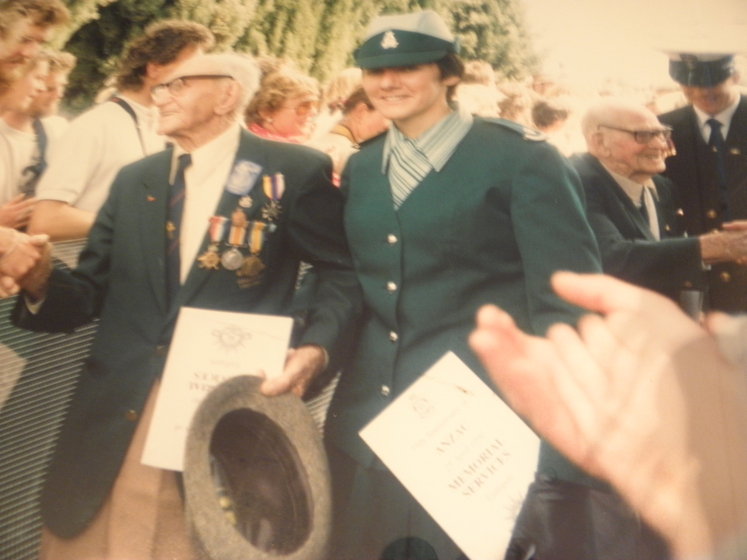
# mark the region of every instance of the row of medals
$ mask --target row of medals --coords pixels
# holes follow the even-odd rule
[[[256,284],[265,266],[258,255],[261,244],[256,254],[251,253],[246,256],[238,249],[249,247],[249,242],[239,245],[235,245],[225,242],[228,249],[219,256],[219,246],[221,239],[212,239],[206,251],[197,258],[200,268],[218,270],[222,264],[224,269],[237,272],[239,286],[246,287]],[[262,216],[265,220],[273,221],[279,217],[280,211],[280,206],[277,200],[271,200],[262,210]],[[232,223],[237,215],[244,221],[243,225],[231,227],[241,227],[245,230],[249,224],[242,209],[238,207],[232,215]],[[245,208],[251,206],[252,200],[248,195],[240,199],[239,206]],[[276,228],[275,224],[269,224],[268,228],[271,232]],[[242,237],[246,239],[246,234]]]

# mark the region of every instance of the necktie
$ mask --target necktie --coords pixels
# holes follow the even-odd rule
[[[191,165],[191,154],[183,154],[178,157],[177,167],[173,183],[171,187],[166,227],[167,243],[166,267],[167,277],[167,293],[169,304],[172,303],[181,285],[180,274],[180,228],[184,205],[185,191],[185,169]]]
[[[722,123],[712,117],[705,122],[710,126],[711,130],[708,144],[716,154],[717,180],[718,178],[720,196],[722,221],[730,221],[724,160],[724,139],[721,130]]]
[[[431,167],[430,163],[424,154],[410,141],[405,141],[400,143],[392,150],[389,161],[388,175],[395,209],[398,209],[411,192],[423,179],[430,171]]]
[[[643,216],[646,223],[650,225],[648,209],[647,209],[645,201],[645,192],[646,190],[644,186],[641,192],[640,201],[639,211]]]

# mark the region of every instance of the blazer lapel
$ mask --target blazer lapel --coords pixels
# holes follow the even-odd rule
[[[143,191],[140,203],[140,240],[143,258],[145,259],[152,289],[161,311],[165,312],[167,307],[166,294],[166,272],[165,268],[166,236],[165,228],[169,191],[169,175],[171,159],[171,149],[160,154],[160,159],[153,162],[152,171],[145,175],[143,182]]]
[[[656,240],[651,232],[650,227],[639,208],[637,208],[631,199],[618,183],[602,165],[593,157],[593,164],[597,166],[597,170],[608,184],[610,188],[615,195],[617,201],[621,206],[622,211],[633,223],[635,227],[643,238],[650,241]]]
[[[215,274],[218,271],[201,268],[199,263],[195,260],[169,312],[170,319],[174,318],[180,307],[189,303],[200,290],[211,274]],[[249,160],[260,165],[265,170],[265,155],[259,142],[247,132],[242,130],[239,147],[232,166],[232,170],[237,161],[242,159]],[[213,215],[229,216],[239,205],[240,196],[225,191],[225,185],[221,187],[223,191]],[[210,243],[209,233],[206,226],[204,236],[197,255],[202,254],[208,247]],[[258,185],[261,179],[262,172],[261,170],[249,192],[256,202]]]

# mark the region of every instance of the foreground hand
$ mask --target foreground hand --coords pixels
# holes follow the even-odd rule
[[[2,239],[0,253],[0,276],[8,277],[17,283],[24,276],[33,268],[34,268],[48,246],[48,236],[44,235],[29,236],[9,228],[0,228],[0,235]]]
[[[0,226],[3,226],[17,229],[24,227],[28,224],[33,208],[36,202],[36,198],[26,198],[25,194],[20,194],[15,197],[4,204],[0,206]]]
[[[303,396],[313,378],[326,367],[326,356],[324,351],[320,346],[312,345],[306,345],[295,349],[290,349],[287,354],[285,366],[283,372],[279,377],[272,379],[265,379],[259,390],[266,396],[275,396],[289,391],[299,397]]]
[[[511,404],[545,438],[578,465],[613,484],[626,500],[669,539],[678,555],[710,553],[747,521],[747,477],[742,474],[747,458],[747,390],[743,377],[724,359],[712,337],[685,316],[673,303],[662,297],[605,276],[559,273],[553,277],[553,287],[562,298],[605,316],[584,316],[575,331],[567,325],[552,326],[546,339],[529,336],[519,331],[508,316],[493,307],[479,311],[477,329],[469,340],[491,376]]]

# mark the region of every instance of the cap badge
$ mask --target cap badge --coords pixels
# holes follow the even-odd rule
[[[397,48],[399,44],[392,30],[385,32],[381,42],[381,47],[384,49],[390,49]]]
[[[682,54],[681,58],[684,63],[689,70],[695,70],[699,62],[697,56],[686,54]]]

